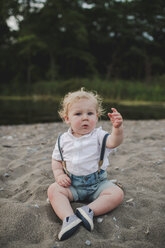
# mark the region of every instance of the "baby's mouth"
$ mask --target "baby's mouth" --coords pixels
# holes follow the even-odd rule
[[[88,125],[86,124],[82,125],[82,127],[86,129],[87,127],[88,129]]]

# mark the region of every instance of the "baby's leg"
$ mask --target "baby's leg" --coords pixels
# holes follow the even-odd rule
[[[121,188],[117,186],[112,186],[102,191],[97,199],[92,202],[88,205],[89,208],[93,210],[95,216],[101,215],[106,213],[112,210],[118,206],[122,201],[124,196],[124,194]]]
[[[49,186],[48,191],[48,197],[53,208],[58,217],[62,220],[66,219],[65,218],[74,214],[70,204],[70,201],[73,201],[73,197],[71,192],[69,188],[65,188],[59,185],[56,182]]]

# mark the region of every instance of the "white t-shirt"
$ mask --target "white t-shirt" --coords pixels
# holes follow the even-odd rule
[[[100,128],[95,128],[91,133],[78,137],[73,136],[70,127],[67,132],[63,133],[60,139],[60,145],[62,152],[64,160],[66,163],[67,170],[72,174],[76,175],[77,176],[85,176],[92,173],[96,172],[98,169],[98,164],[100,157],[102,143],[104,135],[108,132],[102,130],[102,127],[98,127]],[[109,164],[108,156],[113,149],[109,149],[107,148],[105,149],[104,160],[101,169],[105,170]],[[52,158],[56,160],[61,161],[61,158],[60,153],[58,147],[58,140],[53,151]]]

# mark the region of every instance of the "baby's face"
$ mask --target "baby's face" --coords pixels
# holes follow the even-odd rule
[[[90,133],[95,127],[98,120],[98,115],[96,111],[96,107],[95,103],[90,100],[86,99],[80,99],[74,103],[69,107],[68,116],[65,117],[65,119],[66,123],[70,125],[72,129],[73,133],[74,136],[79,137],[86,134]]]

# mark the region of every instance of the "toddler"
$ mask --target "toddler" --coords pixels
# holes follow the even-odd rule
[[[100,127],[96,129],[96,126],[98,119],[103,113],[102,102],[100,97],[95,93],[86,91],[82,88],[81,90],[69,93],[64,97],[61,110],[59,112],[62,119],[69,125],[69,129],[58,138],[52,156],[52,168],[55,179],[55,182],[48,187],[48,196],[51,204],[56,214],[63,222],[61,230],[58,235],[59,240],[64,240],[68,238],[77,230],[78,226],[82,223],[89,232],[94,229],[93,217],[107,213],[119,205],[123,199],[123,190],[111,181],[107,179],[107,174],[106,169],[109,163],[108,156],[113,149],[121,144],[123,140],[123,120],[121,114],[114,108],[112,108],[112,113],[108,113],[108,116],[113,125],[111,134],[110,135]],[[73,201],[86,201],[88,205],[77,208],[75,213],[74,213],[70,203]]]

